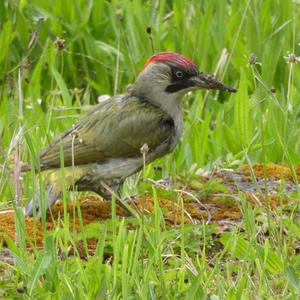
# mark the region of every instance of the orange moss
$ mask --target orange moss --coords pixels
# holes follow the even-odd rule
[[[81,211],[83,226],[93,222],[102,221],[111,217],[111,206],[109,202],[101,201],[100,197],[92,196],[87,196],[79,199],[75,202],[68,204],[68,212],[70,220],[69,223],[70,231],[80,232],[82,228],[80,224],[78,216],[77,203],[78,203]],[[29,248],[31,243],[35,244],[39,247],[43,247],[43,234],[41,221],[37,220],[34,227],[34,219],[30,217],[25,217],[27,244]],[[15,215],[13,211],[5,214],[0,214],[0,240],[3,240],[5,246],[6,245],[5,236],[8,236],[12,239],[14,239],[15,233]],[[51,231],[58,227],[57,221],[59,218],[63,220],[64,213],[63,204],[59,202],[50,209],[52,210],[47,213],[46,230]],[[87,241],[89,249],[92,253],[95,249],[97,244],[97,239],[88,239]],[[117,214],[120,216],[125,216],[126,214],[122,208],[117,207]],[[77,246],[78,251],[83,255],[84,247],[80,241]]]
[[[293,176],[291,170],[289,166],[285,164],[278,164],[270,163],[265,165],[256,163],[252,166],[253,170],[256,177],[260,177],[265,178],[263,177],[273,178],[278,180],[281,179],[293,181]],[[244,172],[244,175],[249,176],[251,175],[251,170],[248,165],[244,165],[239,168]],[[293,166],[298,180],[300,180],[300,165],[295,165],[297,166]]]
[[[158,198],[159,205],[162,209],[165,218],[168,223],[179,225],[182,221],[182,205],[184,210],[183,213],[185,223],[201,223],[208,220],[217,223],[225,220],[235,222],[242,219],[242,214],[240,209],[240,205],[236,200],[237,192],[232,191],[233,195],[225,195],[217,192],[196,200],[187,197],[174,201],[164,198]],[[70,231],[75,232],[79,232],[83,230],[80,224],[78,216],[78,207],[80,208],[83,224],[84,226],[93,222],[100,222],[111,218],[111,203],[103,201],[98,196],[84,196],[74,202],[69,203],[67,207],[69,217]],[[258,164],[253,165],[254,172],[257,177],[264,177],[264,173],[273,178],[280,179],[292,180],[292,175],[288,166],[271,164],[265,166]],[[276,195],[268,196],[246,192],[245,196],[247,201],[253,206],[269,207],[275,209],[280,205],[288,202]],[[25,217],[27,244],[35,244],[39,247],[43,247],[43,239],[42,224],[37,220],[35,225],[33,218]],[[9,236],[13,240],[15,235],[15,216],[13,212],[0,214],[0,241],[3,240],[5,246],[5,236]],[[58,225],[58,220],[63,220],[64,214],[63,203],[58,203],[51,208],[51,212],[47,213],[46,227],[48,231],[53,231]],[[144,214],[154,212],[154,202],[152,196],[145,196],[144,198],[138,197],[136,205],[140,213],[144,207]],[[97,239],[87,239],[87,245],[90,253],[93,253],[97,244]],[[85,248],[80,240],[76,246],[81,256],[86,256]],[[117,215],[121,217],[126,217],[127,213],[121,208],[117,206]],[[250,171],[248,166],[243,166],[239,169],[243,171],[244,176],[250,176]],[[300,165],[295,168],[298,177],[300,178]]]
[[[242,217],[238,204],[230,199],[230,197],[225,199],[221,197],[211,197],[198,202],[194,201],[190,201],[184,204],[184,223],[206,221],[210,214],[212,221],[216,222],[225,219],[236,220],[240,220]],[[78,216],[77,204],[80,208],[82,217],[83,225],[91,224],[92,222],[103,221],[111,217],[111,206],[109,202],[105,202],[94,196],[88,196],[77,199],[77,202],[68,204],[68,211],[70,219],[70,230],[78,232],[82,230]],[[182,210],[180,202],[174,202],[170,200],[162,198],[158,200],[160,207],[163,208],[165,218],[176,225],[181,223]],[[41,229],[42,225],[40,221],[36,221],[36,225],[34,228],[34,222],[33,218],[27,217],[25,219],[28,241],[34,242],[34,236],[36,236],[36,242],[37,246],[42,246],[43,238],[43,234]],[[15,217],[13,212],[0,215],[0,237],[7,235],[13,239],[15,232]],[[63,207],[62,203],[58,203],[52,207],[51,212],[47,216],[46,228],[50,231],[57,227],[57,221],[59,218],[63,220]],[[143,206],[145,213],[153,212],[154,208],[153,198],[147,195],[144,200],[144,205],[141,197],[137,200],[137,207],[141,210]],[[283,202],[287,202],[276,196],[269,196],[268,200],[270,207],[275,208]],[[253,195],[248,195],[247,198],[252,205],[257,205],[258,201],[263,205],[265,203],[261,196],[256,196],[254,201]],[[117,215],[126,217],[126,212],[121,208],[117,207]],[[97,244],[94,239],[91,244]]]

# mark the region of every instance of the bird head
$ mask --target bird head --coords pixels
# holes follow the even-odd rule
[[[161,52],[149,57],[136,81],[147,81],[146,87],[147,86],[152,83],[156,90],[157,89],[164,90],[165,93],[170,94],[177,94],[182,95],[192,90],[204,88],[206,89],[221,90],[232,92],[237,92],[234,88],[226,85],[219,81],[212,75],[203,73],[199,71],[197,65],[191,60],[178,53],[170,52]]]
[[[203,88],[208,89],[229,91],[230,92],[237,92],[234,88],[226,85],[216,79],[213,75],[205,74],[199,71],[197,65],[187,58],[180,54],[172,52],[160,52],[148,58],[134,85],[133,84],[131,94],[136,96],[143,101],[147,101],[161,108],[175,118],[181,116],[181,99],[183,95],[190,91]]]

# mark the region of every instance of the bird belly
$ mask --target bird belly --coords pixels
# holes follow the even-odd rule
[[[94,163],[89,165],[86,173],[80,178],[76,182],[76,187],[78,191],[93,191],[98,192],[101,187],[101,181],[105,182],[109,186],[117,186],[121,184],[125,179],[127,177],[137,172],[142,168],[143,164],[142,158],[113,158],[115,159],[110,159],[104,162],[98,163]]]
[[[94,163],[88,165],[88,172],[79,180],[77,185],[80,186],[80,182],[87,181],[94,182],[98,184],[102,180],[108,180],[117,179],[121,181],[125,180],[125,178],[132,175],[142,169],[144,163],[142,154],[138,157],[126,158],[112,158],[100,163]],[[146,154],[145,159],[145,163],[148,164],[158,158],[163,156],[172,151],[177,143],[179,136],[172,136],[157,147],[152,151]]]
[[[92,174],[91,175],[97,179],[116,178],[124,179],[125,178],[135,173],[139,170],[140,170],[143,165],[143,161],[142,158],[113,158],[101,163],[96,163],[92,164],[91,169]]]
[[[105,161],[83,165],[75,166],[74,171],[78,170],[77,173],[82,175],[76,177],[75,181],[75,185],[78,191],[94,191],[98,193],[102,191],[101,182],[105,182],[109,187],[117,187],[121,185],[126,178],[134,174],[142,169],[144,163],[142,153],[140,156],[127,158],[112,158]],[[172,135],[157,147],[145,155],[145,163],[148,164],[158,158],[163,156],[173,150],[179,138],[177,135]],[[68,171],[72,172],[72,167],[67,167]]]

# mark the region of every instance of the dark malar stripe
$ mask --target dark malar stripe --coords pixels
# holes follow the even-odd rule
[[[184,80],[179,82],[173,83],[167,86],[165,90],[168,93],[174,93],[187,88],[194,86],[194,83],[192,81],[188,80]]]

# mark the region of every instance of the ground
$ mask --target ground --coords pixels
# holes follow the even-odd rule
[[[239,224],[243,217],[241,200],[243,199],[252,206],[262,207],[269,211],[283,209],[284,213],[288,214],[288,204],[295,204],[296,198],[292,196],[299,191],[297,182],[300,178],[300,165],[294,167],[294,175],[288,165],[268,164],[269,165],[255,164],[250,168],[245,165],[235,170],[231,169],[219,169],[193,178],[188,185],[182,183],[182,187],[170,193],[171,189],[169,180],[151,181],[158,189],[158,202],[168,226],[177,226],[183,223],[196,223],[217,224],[216,234],[229,230],[234,226]],[[68,204],[69,224],[71,232],[83,232],[86,225],[96,222],[103,222],[110,219],[112,211],[111,203],[103,201],[99,196],[88,195]],[[43,232],[41,222],[26,216],[27,245],[30,250],[32,244],[43,248]],[[15,239],[15,215],[13,210],[5,210],[0,213],[0,237],[6,246],[5,236]],[[46,228],[48,233],[55,230],[63,219],[64,215],[63,203],[58,201],[47,215]],[[131,204],[132,208],[141,215],[143,210],[145,214],[154,213],[154,198],[145,192],[144,196],[137,197],[135,202]],[[87,255],[86,250],[92,255],[97,247],[97,237],[87,238],[87,248],[83,247],[82,240],[77,240],[76,246],[82,258]],[[128,217],[128,213],[118,206],[116,212],[119,217]]]

